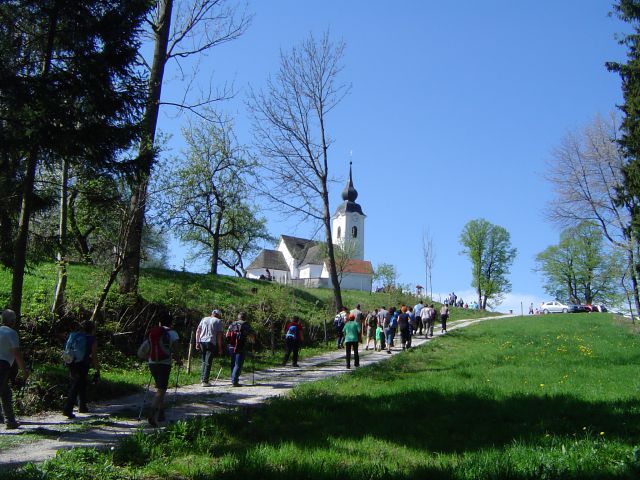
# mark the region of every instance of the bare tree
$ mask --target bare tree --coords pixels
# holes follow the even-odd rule
[[[606,239],[614,246],[623,251],[630,266],[629,272],[636,311],[640,311],[640,298],[638,288],[638,279],[640,269],[638,245],[633,235],[631,226],[632,220],[631,211],[639,206],[619,202],[617,192],[623,184],[623,175],[622,170],[625,161],[617,143],[618,128],[613,113],[607,121],[598,115],[588,126],[574,132],[569,132],[554,151],[547,178],[554,188],[555,198],[549,205],[552,220],[563,226],[574,226],[584,221],[595,222],[601,229]]]
[[[422,237],[423,256],[425,268],[425,294],[429,288],[429,298],[433,299],[432,277],[433,265],[435,258],[435,252],[433,244],[433,239],[429,230],[423,230]]]
[[[350,85],[338,82],[345,45],[342,41],[334,45],[327,32],[318,40],[311,34],[300,46],[287,53],[281,53],[279,70],[275,78],[268,81],[266,91],[251,94],[249,106],[253,116],[255,141],[263,159],[261,167],[265,184],[262,189],[267,198],[280,206],[284,213],[297,215],[306,220],[312,219],[320,222],[323,226],[335,306],[342,307],[340,286],[331,231],[331,214],[329,204],[329,149],[332,143],[327,128],[328,115],[340,102],[350,89]]]
[[[189,100],[192,83],[198,70],[197,60],[192,67],[192,75],[183,77],[188,86],[185,90],[182,99],[161,101],[163,80],[166,66],[171,60],[175,61],[180,72],[184,74],[182,63],[193,57],[206,54],[211,48],[239,37],[248,28],[251,18],[244,12],[238,15],[236,6],[227,0],[157,0],[155,11],[148,20],[150,35],[154,44],[153,57],[150,63],[141,57],[141,61],[149,70],[148,90],[138,155],[130,181],[132,193],[130,203],[129,214],[132,218],[128,234],[120,279],[120,292],[128,293],[137,291],[142,245],[142,234],[145,218],[149,182],[156,155],[156,131],[160,105],[168,105],[203,116],[202,108],[230,95],[226,91],[214,93],[211,88],[197,99]]]

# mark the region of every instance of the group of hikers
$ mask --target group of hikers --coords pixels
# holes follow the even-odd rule
[[[445,305],[438,311],[434,306],[420,303],[412,307],[404,305],[387,309],[383,306],[367,312],[361,310],[360,304],[350,311],[345,307],[333,318],[337,348],[346,348],[346,368],[351,369],[352,356],[354,367],[360,367],[358,346],[366,338],[365,351],[371,347],[376,351],[390,353],[398,331],[403,350],[411,347],[411,337],[417,334],[432,338],[434,324],[439,317],[444,334],[450,309]],[[225,330],[222,311],[214,308],[210,315],[201,319],[195,333],[195,347],[202,355],[200,382],[203,387],[211,386],[213,358],[221,358],[221,366],[213,384],[221,375],[223,358],[231,360],[231,386],[241,387],[240,378],[248,349],[256,340],[256,333],[249,323],[245,312],[240,312]],[[183,351],[178,333],[173,328],[173,318],[167,312],[157,324],[150,328],[137,352],[139,358],[147,362],[150,374],[148,391],[152,380],[155,386],[155,394],[151,402],[147,418],[149,424],[155,427],[165,420],[164,403],[173,364],[179,369],[183,363]],[[86,321],[81,324],[74,321],[65,344],[62,358],[69,371],[70,385],[62,412],[69,419],[75,418],[74,409],[79,413],[88,413],[87,390],[90,381],[89,374],[92,367],[94,371],[92,381],[96,384],[100,379],[100,364],[98,358],[98,347],[94,322]],[[17,375],[18,368],[22,371],[25,382],[30,373],[21,353],[18,335],[16,331],[16,314],[8,309],[2,312],[2,325],[0,329],[0,423],[4,422],[6,429],[18,428],[12,405],[12,392],[9,380]],[[285,350],[282,365],[286,365],[291,357],[293,367],[298,367],[299,353],[304,337],[303,326],[299,317],[294,315],[284,324],[283,333]]]
[[[419,302],[412,307],[403,304],[399,308],[382,306],[371,311],[363,312],[360,304],[350,311],[345,306],[337,312],[333,324],[336,337],[336,349],[346,348],[346,367],[350,370],[352,351],[355,367],[359,367],[359,360],[358,345],[366,338],[365,350],[368,350],[373,342],[373,350],[380,352],[385,351],[390,354],[398,331],[401,345],[403,350],[410,348],[413,335],[424,335],[428,338],[433,336],[434,325],[439,318],[441,325],[442,333],[446,333],[446,323],[449,316],[449,309],[447,304],[443,304],[439,311],[432,304],[428,305]]]

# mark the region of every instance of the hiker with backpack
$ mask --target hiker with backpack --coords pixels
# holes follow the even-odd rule
[[[303,331],[301,322],[298,316],[293,316],[291,320],[286,323],[284,327],[285,339],[285,353],[283,363],[283,367],[287,364],[290,354],[293,353],[292,362],[292,367],[298,367],[298,357],[300,346],[303,340]]]
[[[201,384],[206,387],[210,386],[209,379],[214,356],[222,356],[223,352],[223,345],[222,341],[223,333],[223,326],[221,318],[222,314],[220,310],[214,309],[209,317],[204,317],[200,322],[196,331],[196,349],[202,351]]]
[[[351,369],[351,352],[353,349],[354,363],[355,367],[359,367],[359,359],[358,346],[362,341],[361,329],[355,320],[356,320],[355,315],[350,314],[344,328],[346,351],[346,368]]]
[[[239,380],[246,355],[246,342],[255,343],[256,336],[254,331],[248,322],[247,317],[245,312],[239,312],[236,320],[230,325],[226,333],[226,338],[228,345],[228,352],[231,357],[231,381],[233,387],[241,387]]]
[[[156,388],[156,392],[151,404],[151,410],[148,416],[148,423],[154,427],[158,427],[158,422],[164,421],[164,399],[168,388],[172,365],[172,359],[175,355],[175,364],[179,368],[183,365],[178,333],[172,328],[173,320],[172,315],[168,314],[158,324],[150,329],[145,340],[138,351],[139,357],[147,357],[150,372]]]
[[[9,382],[9,378],[12,367],[17,364],[23,374],[25,382],[30,375],[21,353],[19,342],[19,337],[15,329],[17,324],[16,314],[13,310],[7,309],[3,311],[1,316],[3,325],[0,326],[0,403],[2,406],[2,411],[6,430],[18,429],[19,425],[15,418],[12,401],[12,391]]]
[[[334,329],[336,336],[336,348],[338,349],[343,348],[344,344],[344,334],[343,330],[347,319],[346,312],[346,308],[343,307],[342,309],[338,311],[334,319]]]
[[[395,336],[397,328],[398,322],[397,322],[399,314],[395,307],[390,307],[389,312],[389,322],[387,328],[386,335],[387,353],[391,353],[391,349],[394,345],[393,341],[394,341]]]
[[[98,360],[98,348],[95,333],[95,324],[88,320],[81,325],[77,322],[73,322],[72,330],[68,337],[63,354],[63,358],[69,370],[70,386],[63,409],[63,413],[67,418],[72,419],[76,417],[72,410],[77,403],[79,413],[88,413],[87,398],[88,374],[92,365],[95,371],[94,382],[98,382],[100,375],[100,368]]]
[[[374,350],[378,351],[378,342],[376,336],[376,330],[378,323],[378,309],[375,309],[374,312],[369,312],[366,318],[366,328],[367,342],[364,350],[368,350],[371,340],[373,340],[374,346],[373,345]]]

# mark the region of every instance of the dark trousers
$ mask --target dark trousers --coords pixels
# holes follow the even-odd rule
[[[344,335],[342,331],[340,332],[336,332],[336,346],[337,348],[341,348],[343,346],[344,342]]]
[[[443,331],[446,331],[447,326],[446,321],[447,323],[448,316],[446,315],[442,315],[440,319],[441,323],[441,327]]]
[[[234,352],[234,347],[229,346],[228,350],[231,357],[231,380],[234,385],[239,384],[239,378],[241,374],[242,369],[245,358],[245,351]]]
[[[293,353],[292,361],[294,366],[297,366],[298,362],[299,348],[299,342],[297,338],[293,337],[285,337],[285,353],[283,363],[284,366],[288,362],[289,356]]]
[[[2,412],[7,426],[16,423],[12,402],[12,391],[9,383],[10,371],[10,367],[8,362],[0,360],[0,402],[2,406]]]
[[[401,341],[402,346],[403,350],[410,347],[411,345],[411,332],[410,328],[412,327],[406,327],[408,328],[400,329]]]
[[[427,319],[425,324],[426,331],[425,333],[426,335],[431,336],[433,335],[434,322],[435,321],[431,319]]]
[[[87,410],[87,390],[89,366],[88,362],[77,362],[69,365],[70,385],[68,396],[63,409],[64,413],[72,413],[76,401],[80,410]]]
[[[358,341],[354,342],[346,342],[346,363],[348,368],[350,368],[351,360],[351,351],[353,348],[354,364],[357,367],[359,367],[359,360],[358,345]]]
[[[213,359],[217,352],[217,345],[212,342],[201,342],[200,346],[202,353],[201,381],[201,382],[205,383],[209,382],[211,369],[213,361]]]

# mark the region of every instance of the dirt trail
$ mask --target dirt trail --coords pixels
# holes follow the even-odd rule
[[[0,468],[12,468],[30,462],[39,462],[55,456],[57,450],[78,447],[106,448],[117,443],[119,439],[142,427],[146,431],[152,430],[145,420],[137,421],[144,394],[138,394],[91,405],[91,414],[78,414],[76,419],[70,421],[60,413],[47,413],[35,416],[18,418],[22,426],[16,430],[0,430],[0,434],[13,436],[10,440],[11,446],[0,451]],[[241,378],[242,388],[232,388],[228,378],[220,378],[213,387],[203,387],[199,384],[182,386],[176,391],[170,389],[167,394],[167,423],[199,415],[206,415],[239,407],[257,405],[272,397],[286,395],[296,385],[354,371],[345,369],[344,350],[336,350],[316,357],[304,358],[299,362],[299,369],[288,366],[261,370],[252,375],[249,362],[245,363],[244,373]],[[360,351],[360,363],[361,367],[387,359],[401,352],[401,348],[395,347],[391,356],[385,352]],[[496,317],[455,321],[448,326],[450,331],[482,321],[498,318],[506,318],[511,315],[503,315]],[[437,339],[441,334],[438,329],[432,339],[426,339],[422,336],[414,336],[412,344],[416,347]],[[34,439],[33,433],[41,438]],[[145,399],[148,405],[150,396]]]

